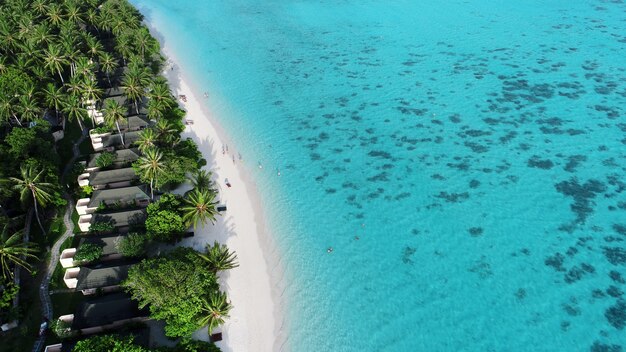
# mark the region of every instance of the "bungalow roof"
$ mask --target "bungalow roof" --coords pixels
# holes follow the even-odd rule
[[[85,266],[81,267],[77,277],[77,284],[76,289],[79,290],[90,289],[103,287],[117,285],[127,278],[129,269],[134,264],[114,265],[106,264],[109,266],[104,266],[101,264],[93,266]]]
[[[116,157],[114,164],[124,164],[135,161],[139,158],[140,154],[139,150],[136,148],[130,148],[126,149],[115,150],[114,153]],[[97,158],[102,154],[100,153],[95,153],[90,156],[87,166],[88,168],[97,167],[96,162]]]
[[[119,133],[115,133],[102,138],[103,147],[111,147],[122,146],[122,139]],[[124,142],[126,146],[129,146],[139,139],[139,131],[133,131],[131,132],[127,132],[123,133],[124,137]]]
[[[98,171],[91,172],[89,179],[89,184],[93,186],[105,185],[118,182],[131,181],[136,180],[139,178],[132,167],[117,169],[114,170]]]
[[[79,306],[74,315],[74,319],[72,325],[72,329],[80,329],[99,326],[106,325],[122,320],[130,319],[138,317],[144,317],[148,315],[147,309],[139,309],[137,301],[132,300],[130,296],[124,293],[116,293],[92,299],[88,299]]]
[[[146,215],[146,211],[143,209],[139,209],[137,210],[132,210],[119,212],[107,213],[97,213],[92,219],[92,223],[95,221],[105,221],[109,220],[114,222],[115,227],[122,227],[131,225],[139,223],[145,221]]]
[[[134,186],[113,189],[95,190],[91,196],[88,206],[90,208],[99,206],[103,202],[107,204],[113,203],[118,201],[122,203],[128,203],[137,200],[149,200],[150,198],[147,193],[147,189],[145,185],[138,186]]]
[[[78,247],[84,244],[96,244],[102,248],[102,255],[109,255],[118,253],[118,245],[121,240],[126,236],[124,235],[116,234],[114,235],[100,236],[96,236],[92,235],[86,236],[80,239]]]

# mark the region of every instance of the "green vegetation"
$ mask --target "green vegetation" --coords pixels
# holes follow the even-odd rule
[[[214,201],[215,197],[218,194],[213,190],[201,190],[196,188],[187,194],[184,200],[184,206],[180,207],[183,214],[182,219],[188,226],[192,224],[195,229],[199,221],[204,225],[209,221],[215,224],[215,216],[219,214],[216,209],[217,202]]]
[[[98,221],[94,221],[90,226],[89,231],[93,233],[105,233],[113,231],[115,229],[115,225],[113,221],[111,220],[100,220]]]
[[[218,271],[222,271],[227,270],[238,267],[237,258],[236,254],[228,249],[226,245],[219,244],[216,240],[212,246],[207,244],[205,254],[199,254],[199,257],[203,259],[208,266],[209,270],[216,274]]]
[[[195,251],[189,248],[177,248],[166,256],[145,260],[131,268],[127,278],[122,285],[126,291],[130,293],[134,299],[138,300],[141,307],[149,306],[151,318],[166,321],[165,333],[169,337],[189,337],[196,330],[204,325],[204,317],[208,314],[205,308],[205,298],[210,297],[219,293],[219,287],[215,274],[210,271]]]
[[[172,348],[164,347],[153,349],[149,349],[135,344],[133,336],[103,335],[105,336],[95,336],[78,342],[72,352],[219,352],[220,349],[212,343],[207,342],[184,339],[176,346]]]
[[[34,254],[37,249],[32,248],[30,244],[22,242],[22,230],[13,233],[9,230],[8,225],[5,225],[0,234],[0,263],[4,280],[14,277],[12,269],[15,264],[30,272],[33,267],[25,260],[29,258],[33,259],[38,258]]]
[[[146,251],[147,238],[144,234],[136,233],[130,233],[120,241],[118,245],[118,249],[121,254],[126,257],[139,257],[144,255]]]
[[[74,179],[85,170],[82,164],[69,165],[64,184],[60,184],[61,174],[73,154],[73,145],[89,126],[100,132],[124,132],[125,116],[130,109],[137,113],[145,108],[152,125],[142,132],[137,145],[143,154],[133,165],[142,182],[150,184],[152,196],[169,191],[187,181],[187,175],[194,175],[194,190],[182,198],[167,193],[148,208],[146,223],[132,226],[146,230],[146,235],[132,234],[119,243],[119,251],[126,256],[144,256],[147,240],[169,241],[179,237],[190,226],[215,221],[215,192],[208,173],[198,171],[207,163],[191,139],[181,140],[184,112],[179,108],[164,78],[159,76],[163,62],[157,42],[142,23],[143,16],[125,0],[7,0],[0,2],[0,186],[0,224],[11,224],[3,231],[0,244],[0,259],[3,275],[0,285],[0,319],[20,318],[20,328],[4,334],[1,350],[21,350],[32,342],[41,318],[38,290],[41,276],[22,275],[22,287],[11,286],[9,279],[17,265],[37,273],[46,260],[39,262],[35,254],[53,243],[66,230],[61,216],[67,202],[62,196],[63,190],[74,196],[85,197],[93,193],[92,187],[78,188]],[[165,257],[149,259],[137,265],[125,286],[142,305],[149,305],[153,317],[166,321],[168,336],[189,336],[194,329],[206,324],[210,330],[222,323],[230,308],[226,295],[220,292],[216,279],[216,272],[236,266],[235,255],[221,246],[214,253],[208,250],[206,256],[211,262],[189,249],[179,249]],[[85,244],[78,249],[75,259],[79,261],[95,261],[101,256],[102,248]],[[33,208],[38,226],[31,226],[32,244],[24,244],[22,233],[25,211]],[[214,345],[186,340],[171,351],[218,351]],[[130,105],[108,101],[102,106],[106,88],[121,88]],[[91,224],[90,233],[108,233],[115,229],[112,221],[101,220]],[[97,167],[108,168],[114,164],[114,153],[104,152],[96,160]],[[105,124],[96,127],[87,110],[104,110]],[[57,265],[50,287],[62,288],[63,270]],[[16,310],[6,304],[18,293],[23,306]],[[69,334],[67,326],[56,324],[51,329],[64,337]],[[83,156],[93,151],[88,140],[78,146]],[[54,307],[57,314],[69,313],[70,306]],[[55,142],[59,129],[64,129],[64,139]],[[78,215],[73,211],[71,220],[77,225]],[[68,238],[61,249],[67,248],[73,240]],[[148,106],[141,106],[144,97],[148,98]],[[129,345],[118,350],[133,351]],[[8,220],[7,212],[15,218]],[[105,350],[116,350],[116,345]]]
[[[102,247],[96,244],[92,243],[85,243],[80,245],[77,250],[74,257],[74,261],[81,262],[90,262],[98,260],[101,256],[103,251]]]
[[[181,235],[187,228],[184,223],[180,209],[182,201],[180,197],[172,194],[164,194],[159,200],[149,205],[147,209],[148,216],[145,222],[146,230],[149,238],[161,241],[170,241]]]
[[[116,159],[116,157],[115,153],[109,152],[102,152],[96,159],[96,166],[100,168],[106,168],[112,166]]]

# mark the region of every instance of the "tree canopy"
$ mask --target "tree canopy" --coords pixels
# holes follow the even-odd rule
[[[193,249],[181,247],[176,249],[165,257],[146,259],[130,269],[127,280],[124,281],[122,285],[126,291],[130,293],[134,299],[138,301],[141,308],[148,306],[150,311],[151,318],[166,321],[165,331],[167,336],[174,337],[184,337],[189,336],[196,330],[201,327],[199,320],[203,312],[201,307],[205,297],[220,290],[215,274],[209,270],[197,253]]]

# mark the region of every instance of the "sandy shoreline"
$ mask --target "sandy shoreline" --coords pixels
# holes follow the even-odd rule
[[[194,237],[186,239],[182,244],[202,251],[207,243],[219,242],[223,243],[236,252],[240,266],[220,275],[221,288],[226,291],[234,307],[226,324],[215,331],[223,333],[223,340],[216,344],[224,351],[286,351],[286,337],[283,330],[284,321],[281,308],[282,280],[282,270],[279,264],[279,258],[265,225],[264,217],[254,181],[249,177],[235,147],[227,138],[200,99],[210,99],[210,91],[208,97],[203,96],[203,92],[195,92],[177,62],[175,54],[170,52],[154,28],[150,28],[153,35],[161,42],[163,54],[169,59],[164,74],[169,81],[173,96],[186,95],[186,102],[179,100],[180,106],[187,111],[186,119],[193,121],[182,134],[182,138],[192,138],[197,144],[207,162],[205,169],[213,172],[213,178],[219,190],[219,201],[229,208],[218,220],[216,224],[197,227]],[[208,340],[206,328],[195,332],[194,338]],[[226,187],[226,178],[233,187]]]

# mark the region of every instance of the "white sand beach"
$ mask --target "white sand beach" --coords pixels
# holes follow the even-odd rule
[[[168,78],[174,96],[185,95],[186,102],[179,99],[180,106],[187,111],[188,124],[182,138],[190,137],[197,143],[207,162],[205,169],[212,171],[219,191],[219,202],[227,205],[227,209],[214,225],[210,224],[196,229],[195,236],[184,240],[181,245],[191,246],[197,250],[204,250],[206,244],[216,241],[223,243],[236,252],[238,257],[239,267],[220,274],[221,289],[226,291],[234,307],[226,323],[214,332],[223,332],[223,341],[216,343],[224,352],[235,351],[239,352],[252,351],[257,352],[283,350],[284,346],[280,341],[282,318],[275,292],[280,292],[275,279],[282,277],[274,265],[271,270],[268,261],[274,263],[276,258],[268,258],[276,255],[271,246],[263,220],[263,215],[253,181],[247,178],[235,146],[224,138],[224,134],[199,99],[210,99],[201,92],[194,92],[184,78],[185,74],[176,63],[176,58],[164,46],[163,51],[169,61],[164,74]],[[205,340],[209,338],[205,327],[194,334],[194,338]],[[225,184],[225,178],[230,182],[231,188]],[[223,145],[227,152],[222,151]]]

